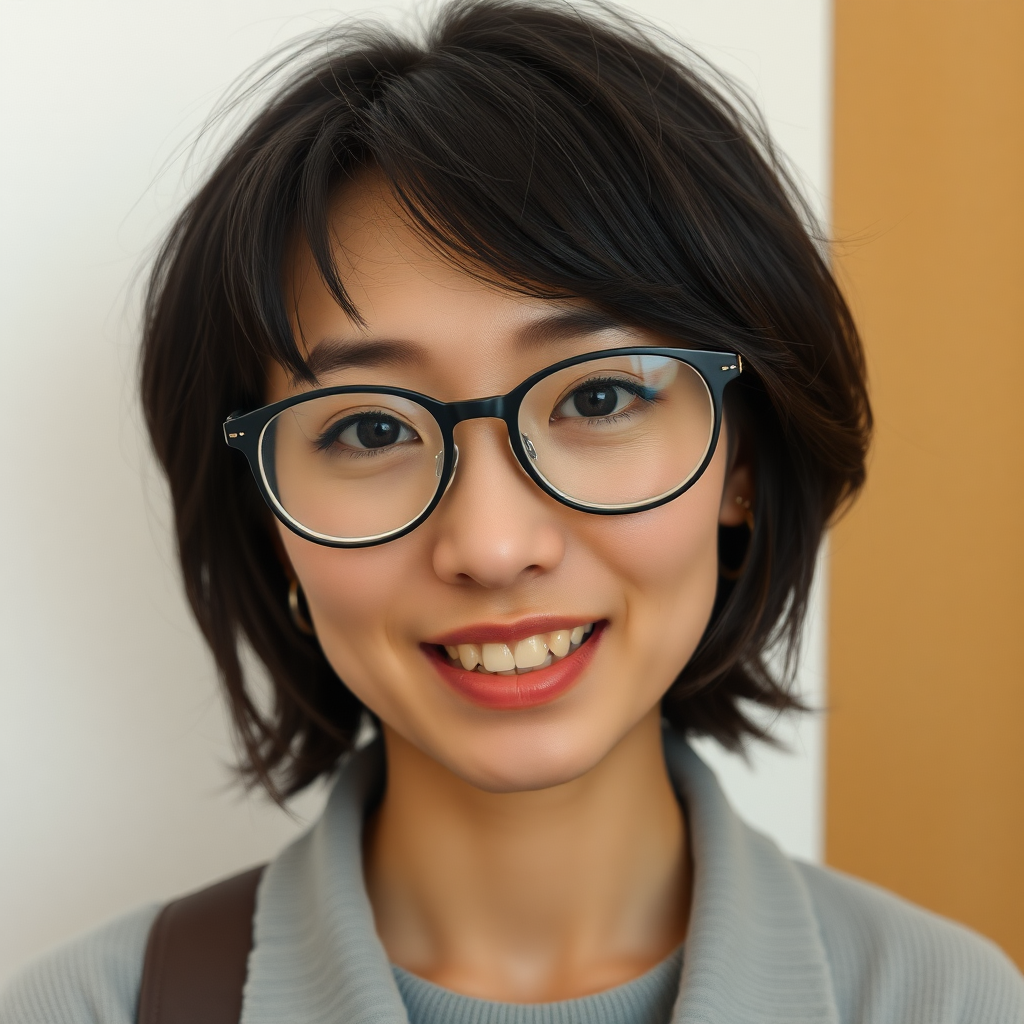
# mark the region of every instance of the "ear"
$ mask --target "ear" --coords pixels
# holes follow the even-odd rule
[[[746,523],[754,498],[754,481],[750,463],[739,458],[734,458],[726,475],[718,521],[720,526],[737,527]]]

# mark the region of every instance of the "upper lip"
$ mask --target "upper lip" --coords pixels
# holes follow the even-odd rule
[[[521,619],[511,623],[483,623],[470,625],[427,640],[426,643],[442,646],[455,646],[462,644],[502,643],[509,645],[536,635],[565,629],[569,630],[598,620],[584,616],[548,615],[539,615]]]

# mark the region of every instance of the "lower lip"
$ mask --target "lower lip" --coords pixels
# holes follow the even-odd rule
[[[572,653],[547,667],[522,674],[504,675],[466,670],[447,661],[434,645],[424,645],[423,649],[445,682],[460,694],[480,707],[497,710],[513,710],[531,708],[551,702],[566,692],[576,683],[596,651],[605,623],[597,623],[586,641]]]

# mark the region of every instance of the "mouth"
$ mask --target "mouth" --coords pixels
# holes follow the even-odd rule
[[[595,624],[591,622],[570,628],[538,633],[516,642],[508,643],[497,641],[438,645],[438,651],[443,651],[452,666],[461,666],[464,670],[497,675],[522,675],[546,668],[578,650],[591,634]]]
[[[520,709],[550,702],[571,688],[593,656],[606,623],[602,621],[572,624],[555,622],[555,628],[537,629],[542,621],[511,627],[478,627],[441,638],[440,642],[424,644],[423,649],[443,679],[454,689],[477,705],[495,709]]]

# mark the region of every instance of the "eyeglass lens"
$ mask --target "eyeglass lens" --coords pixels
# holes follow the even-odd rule
[[[575,501],[600,510],[624,509],[649,503],[676,491],[700,467],[711,439],[714,418],[713,403],[705,382],[693,368],[675,358],[651,355],[630,355],[571,365],[540,380],[527,394],[520,409],[519,427],[523,443],[536,471],[557,491]]]
[[[714,405],[706,383],[696,370],[676,358],[652,355],[613,355],[575,364],[541,378],[523,398],[518,416],[518,444],[539,477],[557,494],[598,511],[627,510],[649,504],[680,489],[704,462],[714,430]],[[278,413],[264,432],[260,452],[265,482],[282,510],[297,524],[321,538],[354,542],[384,537],[412,523],[430,504],[441,485],[445,441],[438,423],[426,408],[404,397],[369,393],[349,393],[316,397]]]

